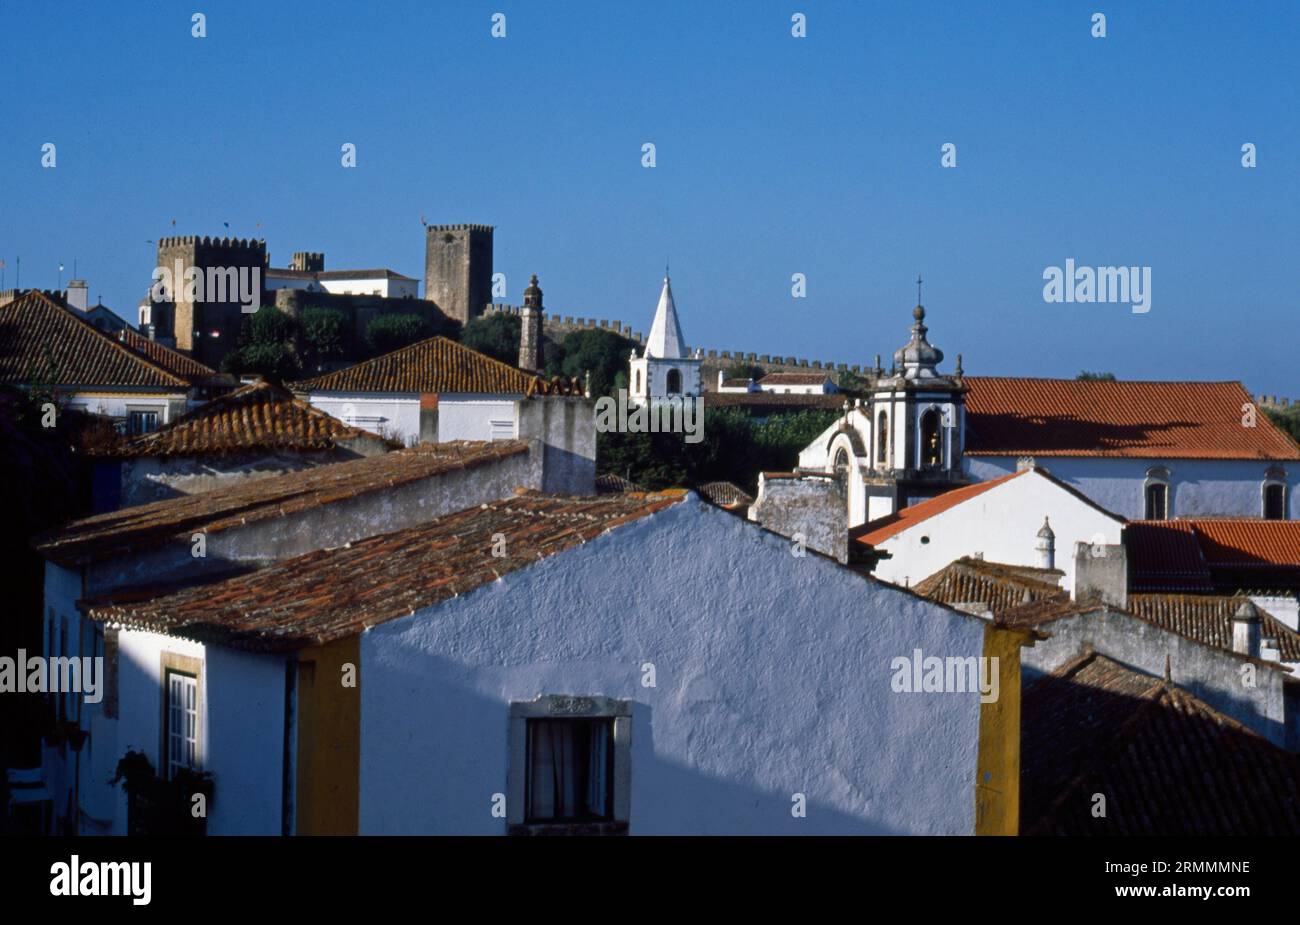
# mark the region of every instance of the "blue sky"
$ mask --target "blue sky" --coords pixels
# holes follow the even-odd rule
[[[864,364],[904,343],[921,272],[932,340],[973,374],[1072,376],[1081,369],[1109,370],[1125,378],[1242,379],[1252,391],[1300,396],[1294,374],[1300,242],[1300,3],[1152,2],[903,3],[751,2],[228,3],[205,0],[73,4],[0,0],[0,45],[7,75],[0,103],[0,253],[9,287],[20,256],[24,286],[56,287],[60,260],[90,281],[90,293],[130,318],[148,283],[158,236],[227,233],[265,238],[276,266],[296,250],[323,250],[331,268],[385,266],[423,278],[422,219],[495,224],[496,262],[517,305],[530,273],[539,273],[548,311],[621,320],[647,331],[667,256],[686,336],[691,344]],[[1151,266],[1152,311],[1136,315],[1124,304],[1045,304],[1042,272],[1071,258],[1081,265]],[[807,38],[790,37],[790,15],[807,13]],[[808,298],[790,298],[791,274],[806,274]],[[207,38],[190,37],[192,12],[207,14]],[[1107,14],[1107,38],[1090,36],[1092,12]],[[507,38],[490,37],[492,13],[506,13]],[[57,144],[57,168],[40,167],[43,143]],[[340,166],[342,143],[357,145],[357,168]],[[940,167],[942,144],[957,145],[957,168]],[[1240,166],[1244,142],[1257,145],[1258,167]],[[657,166],[641,167],[641,145],[656,144]]]

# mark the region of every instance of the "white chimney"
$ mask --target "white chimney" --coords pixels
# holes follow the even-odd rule
[[[1045,516],[1044,523],[1038,532],[1035,546],[1036,558],[1036,567],[1044,569],[1054,569],[1054,553],[1055,535],[1050,526],[1049,519]]]
[[[717,386],[718,392],[722,390],[724,382],[724,371],[720,369],[718,372],[718,382]]]
[[[85,312],[88,306],[88,285],[85,280],[75,279],[69,281],[66,298],[69,307]]]
[[[1261,654],[1261,625],[1259,609],[1249,599],[1243,600],[1233,616],[1233,651],[1250,657],[1259,658]]]

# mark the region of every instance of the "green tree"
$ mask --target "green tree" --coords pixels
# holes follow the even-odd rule
[[[545,363],[547,375],[578,378],[581,383],[587,372],[591,374],[591,392],[594,397],[612,395],[617,387],[617,377],[620,372],[626,373],[631,352],[636,345],[632,340],[607,330],[597,328],[572,332],[566,336],[557,344],[548,344],[546,348]],[[623,388],[627,387],[625,374]]]
[[[375,317],[367,326],[365,335],[366,343],[374,356],[385,354],[433,336],[430,325],[420,316],[411,314],[385,314]]]
[[[313,372],[320,371],[322,364],[327,361],[341,359],[349,353],[351,334],[347,317],[340,311],[323,308],[310,308],[303,311],[301,315],[304,366]]]
[[[737,359],[732,361],[726,368],[724,372],[724,378],[746,380],[750,379],[759,380],[766,374],[763,368]]]
[[[1076,380],[1089,381],[1116,381],[1116,377],[1113,373],[1107,372],[1098,372],[1082,371],[1076,376]]]
[[[478,317],[465,325],[461,334],[461,343],[470,348],[507,363],[514,365],[518,362],[522,320],[518,315],[500,313]]]
[[[238,375],[254,374],[278,382],[300,378],[302,373],[300,346],[302,328],[297,320],[272,306],[267,305],[243,319],[238,347],[224,357],[221,363],[222,371]]]

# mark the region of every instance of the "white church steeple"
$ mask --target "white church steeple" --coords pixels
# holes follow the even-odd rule
[[[665,274],[661,293],[646,345],[645,356],[658,359],[680,359],[684,357],[684,341],[671,288],[670,277]]]
[[[639,357],[634,349],[630,361],[629,393],[633,400],[644,402],[670,397],[694,397],[700,395],[702,354],[698,351],[695,357],[688,357],[668,274],[666,270],[656,311],[644,349]]]

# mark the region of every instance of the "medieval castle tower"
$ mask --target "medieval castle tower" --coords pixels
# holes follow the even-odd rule
[[[455,225],[429,225],[426,229],[425,299],[434,302],[446,316],[466,323],[482,314],[485,306],[492,301],[493,247],[493,226],[459,223]]]
[[[183,277],[173,280],[172,291],[165,293],[165,301],[153,305],[151,316],[159,337],[174,339],[176,348],[188,353],[201,362],[215,367],[224,355],[237,345],[244,313],[237,286],[228,288],[219,302],[212,299],[217,293],[204,291],[200,300],[190,300]],[[189,236],[161,238],[158,243],[158,267],[174,272],[175,268],[219,268],[250,273],[256,269],[259,289],[267,267],[267,252],[264,240]]]

